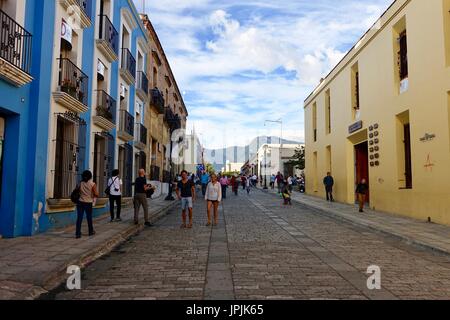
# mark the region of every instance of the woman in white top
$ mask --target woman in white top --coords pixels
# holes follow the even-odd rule
[[[108,181],[108,186],[110,191],[109,198],[110,206],[111,222],[118,221],[118,222],[123,220],[121,220],[121,216],[122,188],[123,181],[118,177],[120,173],[119,170],[113,170],[112,175],[112,179],[111,177]],[[117,206],[117,217],[115,220],[114,207],[115,203]]]
[[[221,185],[218,181],[216,173],[211,176],[211,181],[208,185],[206,190],[205,199],[207,202],[207,208],[208,222],[206,226],[211,226],[211,208],[214,207],[214,226],[218,226],[218,209],[219,205],[222,200],[222,190]]]

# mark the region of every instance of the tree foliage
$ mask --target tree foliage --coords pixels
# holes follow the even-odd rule
[[[295,152],[292,158],[288,163],[294,166],[296,169],[303,170],[305,169],[305,147],[303,146],[299,148],[296,148]]]

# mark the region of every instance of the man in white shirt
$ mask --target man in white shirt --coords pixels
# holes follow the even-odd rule
[[[121,213],[122,191],[122,185],[123,183],[119,176],[120,173],[118,169],[112,171],[112,176],[108,181],[108,186],[110,191],[109,200],[110,206],[111,222],[117,221],[118,222],[122,221],[121,216],[120,218]],[[115,219],[114,209],[115,203],[117,206],[117,218]]]
[[[293,188],[293,181],[292,176],[289,176],[287,180],[289,191],[292,192]]]

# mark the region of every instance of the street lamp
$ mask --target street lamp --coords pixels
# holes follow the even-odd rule
[[[264,190],[268,190],[267,181],[267,150],[268,146],[267,143],[264,147],[264,164],[265,170],[264,174],[265,172],[264,183]]]

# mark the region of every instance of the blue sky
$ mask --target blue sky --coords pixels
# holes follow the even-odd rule
[[[146,11],[153,23],[168,57],[190,114],[188,124],[189,130],[194,126],[204,144],[209,148],[246,144],[258,135],[280,135],[280,125],[264,125],[265,120],[284,119],[284,138],[304,141],[303,101],[320,81],[371,26],[393,1],[391,0],[271,0],[227,1],[205,0],[146,0]],[[137,8],[141,10],[143,0],[135,0]]]

